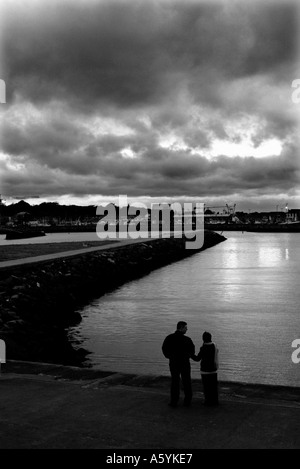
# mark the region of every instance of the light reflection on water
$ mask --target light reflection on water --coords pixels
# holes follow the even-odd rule
[[[299,287],[300,253],[299,233],[256,233],[226,232],[227,241],[184,260],[160,269],[141,279],[129,283],[95,301],[83,310],[83,322],[72,330],[72,336],[85,339],[81,345],[93,353],[88,357],[94,367],[109,370],[148,374],[169,374],[168,364],[161,352],[161,345],[165,336],[174,330],[178,320],[182,319],[188,322],[188,335],[192,338],[198,351],[201,342],[200,338],[204,330],[209,330],[220,349],[220,380],[300,386],[300,365],[293,364],[291,360],[292,349],[291,344],[294,339],[300,338],[299,316],[300,291]],[[193,376],[199,377],[199,364],[192,362]]]

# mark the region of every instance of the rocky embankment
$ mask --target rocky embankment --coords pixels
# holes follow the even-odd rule
[[[7,359],[55,363],[79,366],[83,365],[88,352],[76,344],[74,348],[68,339],[68,328],[81,322],[80,310],[92,300],[130,280],[140,277],[158,268],[192,255],[198,251],[185,249],[183,239],[160,239],[148,242],[100,251],[15,267],[0,269],[0,338],[5,341]],[[204,245],[201,250],[205,249],[225,240],[226,238],[214,232],[206,232]]]

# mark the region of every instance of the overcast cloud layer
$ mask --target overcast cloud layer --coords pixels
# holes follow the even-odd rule
[[[7,86],[7,105],[1,105],[2,151],[0,155],[1,191],[7,198],[39,196],[43,199],[82,203],[96,201],[98,196],[113,196],[127,194],[132,197],[199,197],[204,201],[236,202],[239,208],[257,205],[261,208],[275,209],[275,204],[286,202],[300,209],[299,185],[300,173],[297,134],[297,116],[300,110],[291,100],[291,83],[299,74],[297,68],[297,15],[296,2],[282,1],[222,1],[215,2],[160,0],[92,1],[68,0],[61,1],[5,0],[3,34],[3,73]]]

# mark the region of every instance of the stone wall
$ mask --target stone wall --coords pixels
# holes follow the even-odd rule
[[[0,338],[6,341],[6,355],[8,359],[35,361],[81,366],[88,352],[78,345],[74,349],[68,339],[68,328],[81,322],[80,310],[92,300],[114,289],[127,281],[143,276],[155,269],[195,254],[196,250],[185,250],[183,239],[161,239],[148,242],[100,251],[15,267],[0,269]],[[213,232],[206,232],[203,250],[225,240],[223,236]]]

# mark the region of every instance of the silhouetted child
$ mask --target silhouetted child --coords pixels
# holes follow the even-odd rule
[[[200,369],[201,377],[203,385],[204,397],[205,399],[204,404],[210,406],[214,405],[218,405],[218,380],[217,376],[218,364],[218,349],[216,345],[212,341],[212,335],[208,332],[204,332],[202,337],[203,343],[198,354],[191,358],[195,361],[200,361]]]

